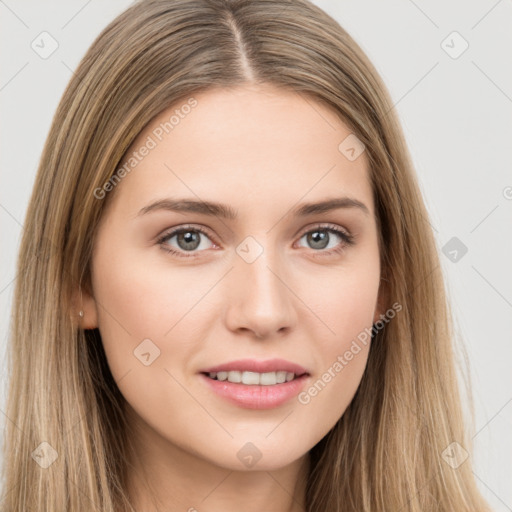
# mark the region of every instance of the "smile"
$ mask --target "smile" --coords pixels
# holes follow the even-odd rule
[[[306,373],[299,376],[293,373],[281,371],[260,373],[245,371],[232,371],[228,372],[219,372],[200,373],[199,376],[208,389],[220,398],[227,401],[236,406],[247,409],[272,409],[288,403],[302,391],[310,379],[310,375]],[[218,380],[220,373],[220,377],[225,380]],[[280,381],[285,380],[278,383],[278,374]],[[210,378],[210,373],[215,376]],[[228,380],[232,377],[234,381]]]
[[[289,372],[282,370],[284,371],[275,371],[262,373],[246,371],[228,371],[212,372],[208,373],[209,378],[219,381],[227,381],[233,383],[241,383],[247,385],[253,385],[270,386],[292,381],[297,377],[293,372]]]

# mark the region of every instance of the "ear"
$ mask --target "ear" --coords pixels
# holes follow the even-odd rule
[[[85,289],[76,289],[73,294],[71,316],[74,323],[84,330],[98,328],[98,312],[97,305],[92,292],[88,291]],[[83,317],[78,313],[83,310]]]
[[[388,307],[389,299],[389,292],[387,284],[387,280],[385,278],[381,278],[380,283],[377,301],[376,307],[374,315],[373,322],[374,323],[381,319],[381,315],[384,315]]]

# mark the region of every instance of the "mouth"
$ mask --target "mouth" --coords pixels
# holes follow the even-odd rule
[[[310,373],[300,365],[281,359],[262,361],[245,359],[231,362],[205,369],[199,372],[200,377],[208,389],[220,398],[238,407],[248,409],[273,409],[290,402],[307,384],[310,379]]]
[[[273,409],[288,403],[301,392],[310,380],[310,374],[297,368],[297,373],[283,370],[260,372],[245,370],[235,370],[228,370],[199,372],[199,376],[206,386],[211,392],[222,400],[244,409]]]
[[[253,386],[272,386],[292,381],[308,374],[305,372],[298,374],[282,370],[262,373],[249,371],[235,370],[234,371],[202,372],[204,375],[213,380],[224,382],[225,381],[232,383]]]

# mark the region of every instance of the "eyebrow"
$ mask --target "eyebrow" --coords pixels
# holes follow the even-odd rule
[[[170,211],[196,213],[212,216],[220,217],[231,220],[236,220],[239,213],[228,205],[210,201],[203,201],[190,198],[174,199],[167,198],[158,200],[144,207],[138,212],[137,216],[141,216],[153,211],[165,210]],[[356,199],[348,197],[340,197],[312,203],[305,203],[293,209],[290,214],[299,217],[303,217],[320,213],[325,213],[333,210],[353,208],[357,209],[368,215],[370,214],[368,207],[363,203]]]

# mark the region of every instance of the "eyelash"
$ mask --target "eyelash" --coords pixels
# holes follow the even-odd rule
[[[315,231],[325,231],[333,233],[339,236],[343,241],[334,249],[313,251],[313,257],[323,257],[343,252],[345,248],[355,244],[355,236],[339,229],[335,225],[327,224],[322,224],[301,233],[299,239],[308,234]],[[204,234],[206,237],[211,238],[209,233],[205,230],[196,226],[183,226],[181,227],[167,232],[157,239],[157,244],[165,251],[179,257],[188,258],[195,258],[197,253],[193,252],[187,255],[185,251],[179,251],[169,247],[166,243],[169,239],[176,235],[184,232],[193,231]]]

